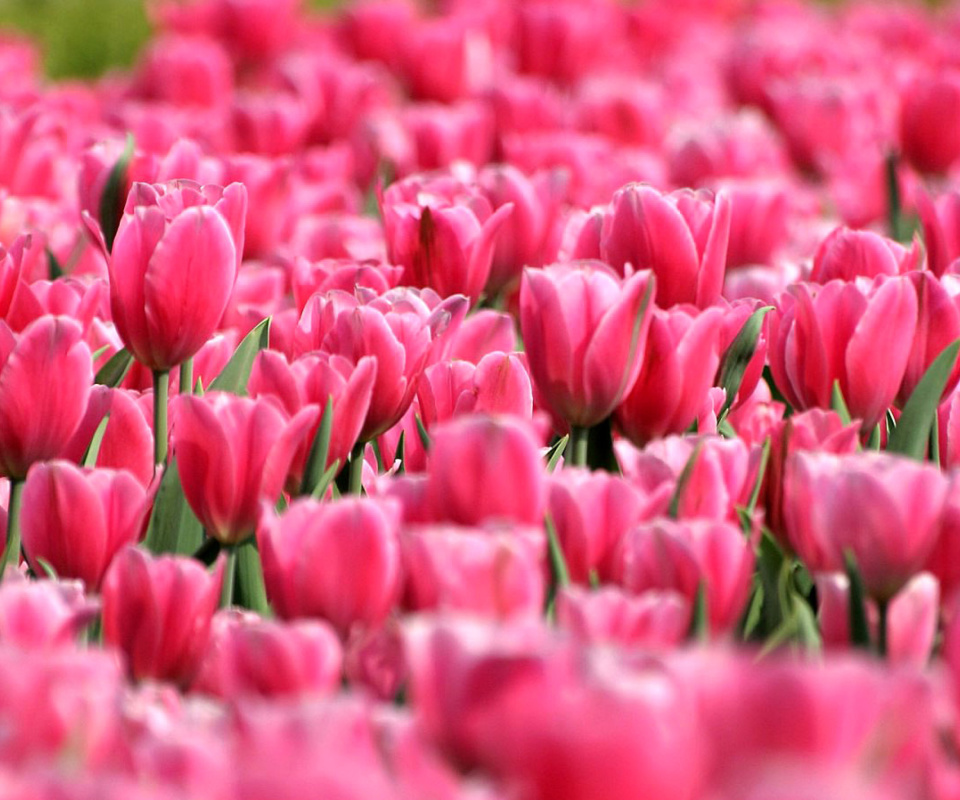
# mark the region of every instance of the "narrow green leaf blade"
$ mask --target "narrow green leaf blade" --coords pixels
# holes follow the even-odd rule
[[[694,641],[705,642],[709,640],[709,626],[708,605],[706,585],[705,581],[701,579],[698,586],[695,599],[689,634],[689,638]]]
[[[271,610],[267,597],[263,577],[262,566],[255,537],[251,537],[237,547],[237,569],[234,599],[236,605],[253,611],[265,617],[272,616]]]
[[[151,516],[144,545],[154,553],[174,553],[188,555],[195,553],[203,542],[203,527],[190,508],[183,493],[175,457],[170,459],[161,481]]]
[[[124,379],[132,366],[134,360],[132,355],[126,348],[122,348],[109,359],[97,372],[93,382],[113,388],[117,387]]]
[[[82,466],[87,467],[95,467],[104,435],[110,420],[110,415],[108,412],[103,418],[96,428],[86,451],[82,462]]]
[[[331,465],[323,474],[311,493],[311,496],[315,499],[321,499],[333,481],[340,467],[340,460],[336,459]]]
[[[240,343],[228,362],[220,373],[207,388],[208,391],[217,390],[230,392],[239,395],[245,395],[248,382],[255,357],[259,351],[269,346],[269,331],[272,318],[268,317],[251,330]]]
[[[419,414],[415,414],[415,419],[418,433],[423,449],[429,451],[431,443],[430,437]]]
[[[548,452],[546,470],[550,473],[554,472],[565,450],[570,437],[568,434],[560,438]]]
[[[848,608],[851,646],[870,650],[871,642],[866,610],[866,595],[862,577],[857,566],[855,558],[851,552],[847,551],[844,555],[845,568],[849,583],[849,604]]]
[[[831,407],[840,417],[844,425],[848,425],[852,423],[852,418],[842,393],[838,380],[834,380],[831,396]]]
[[[134,154],[134,137],[128,133],[125,147],[120,157],[109,173],[101,198],[98,211],[100,225],[108,252],[112,250],[113,243],[122,218],[124,205],[126,201],[126,188],[128,184],[128,174],[130,163]]]
[[[920,460],[924,460],[942,394],[955,364],[960,346],[960,340],[956,340],[945,348],[929,367],[906,403],[895,428],[888,438],[887,451],[904,455]]]
[[[726,399],[717,418],[724,419],[735,399],[750,361],[754,356],[765,316],[773,310],[773,306],[764,306],[753,312],[744,323],[740,330],[723,355],[714,384],[726,390]]]
[[[702,442],[698,442],[678,478],[676,486],[668,507],[668,516],[676,520],[679,513],[680,502],[686,489],[693,472],[694,467],[702,449]]]
[[[325,473],[329,450],[333,420],[333,402],[332,397],[328,397],[318,429],[310,449],[300,488],[300,495],[311,495]]]

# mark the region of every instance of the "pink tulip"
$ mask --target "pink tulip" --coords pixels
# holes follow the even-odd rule
[[[450,358],[464,360],[476,364],[486,355],[493,352],[511,353],[518,350],[514,319],[506,313],[485,309],[473,313],[465,319],[460,327],[453,333],[450,351]]]
[[[754,552],[738,526],[728,522],[718,522],[705,519],[690,519],[681,521],[660,520],[640,524],[628,533],[621,544],[618,582],[635,595],[652,590],[676,590],[693,605],[701,584],[705,587],[707,612],[710,630],[716,633],[729,632],[739,619],[749,596],[754,564]]]
[[[533,528],[490,527],[482,529],[436,526],[410,528],[402,539],[407,588],[407,605],[411,610],[468,613],[495,619],[506,619],[518,615],[537,616],[542,612],[545,594],[546,539],[541,529]]]
[[[628,262],[636,269],[652,269],[658,283],[657,302],[665,308],[681,303],[692,303],[703,309],[715,302],[722,290],[730,223],[730,201],[723,192],[715,198],[686,191],[665,195],[648,186],[631,183],[617,192],[604,218],[601,239],[601,257],[621,272]]]
[[[779,308],[767,315],[770,368],[777,387],[796,410],[831,407],[833,383],[837,381],[851,416],[861,419],[867,431],[876,425],[896,397],[909,361],[913,333],[917,320],[917,295],[907,277],[879,278],[874,284],[832,281],[820,287],[803,283],[795,284],[781,298]]]
[[[70,440],[82,420],[87,404],[93,376],[90,350],[82,340],[80,327],[73,321],[62,317],[45,316],[30,324],[17,338],[5,325],[0,325],[0,474],[16,479],[24,479],[31,464],[57,456]]]
[[[960,256],[960,192],[947,192],[934,199],[923,192],[919,192],[916,197],[917,209],[922,223],[924,243],[926,248],[928,268],[939,278],[949,271],[957,271],[950,267]]]
[[[960,71],[941,70],[918,76],[906,86],[901,97],[900,125],[899,129],[900,141],[904,156],[919,171],[927,173],[945,173],[960,157],[960,80]]]
[[[319,621],[302,621],[287,623],[268,621],[251,614],[223,611],[214,616],[210,646],[192,690],[230,699],[248,696],[276,697],[331,693],[340,687],[342,654],[340,643],[331,627]]]
[[[872,279],[881,275],[895,276],[915,270],[920,266],[921,253],[916,241],[910,250],[896,242],[869,231],[856,231],[841,227],[836,229],[823,240],[816,253],[810,277],[810,281],[823,284],[835,279],[851,281],[860,276]]]
[[[294,494],[298,491],[309,453],[318,430],[328,400],[332,402],[333,421],[327,459],[322,468],[328,470],[336,460],[343,468],[358,438],[369,407],[376,375],[377,361],[371,357],[361,357],[356,366],[341,356],[324,353],[303,355],[289,364],[281,354],[265,349],[255,359],[247,389],[254,398],[272,397],[279,401],[286,412],[292,417],[308,404],[319,410],[313,428],[303,437],[294,456],[287,482]]]
[[[274,503],[280,495],[296,453],[321,413],[316,406],[305,406],[291,418],[269,398],[254,400],[222,392],[211,392],[200,397],[180,395],[173,402],[174,421],[171,441],[185,495],[189,504],[202,523],[208,535],[227,545],[238,544],[254,533],[259,513],[259,504],[263,499]]]
[[[398,598],[401,585],[400,548],[398,538],[399,508],[391,502],[369,499],[345,499],[332,503],[321,503],[308,499],[295,501],[279,519],[271,510],[263,510],[257,532],[268,598],[277,615],[284,619],[312,617],[328,620],[344,638],[353,626],[376,627],[384,621]]]
[[[96,618],[100,606],[96,602],[85,597],[82,586],[77,582],[16,579],[7,576],[0,589],[0,641],[25,649],[53,648],[73,642],[79,633]]]
[[[153,370],[166,371],[195,354],[215,331],[232,293],[243,246],[242,228],[246,211],[246,190],[237,183],[225,188],[182,182],[164,185],[135,184],[129,195],[110,258],[111,310],[120,338],[137,360]]]
[[[672,488],[665,482],[660,490],[647,493],[638,486],[618,476],[568,467],[548,477],[548,510],[564,555],[571,580],[585,585],[594,569],[602,579],[610,578],[618,546],[626,532],[640,521],[666,512]]]
[[[211,574],[198,561],[178,556],[150,556],[133,546],[119,552],[105,575],[101,592],[104,642],[117,648],[124,654],[129,673],[136,679],[150,678],[174,682],[182,686],[189,685],[198,670],[210,637],[211,620],[220,598],[223,569],[223,560]]]
[[[529,424],[515,418],[478,415],[459,417],[435,429],[430,448],[427,475],[426,499],[434,520],[464,525],[477,525],[486,521],[505,520],[523,524],[537,525],[541,523],[545,500],[544,465],[537,442]]]
[[[796,452],[787,459],[784,475],[783,515],[789,543],[811,571],[844,571],[844,553],[849,551],[855,559],[869,594],[880,603],[886,603],[922,568],[938,539],[948,487],[946,478],[934,467],[886,453],[859,453],[841,456],[823,453]]]
[[[396,286],[402,273],[401,268],[374,261],[358,261],[348,258],[324,258],[313,264],[298,256],[294,261],[290,271],[290,277],[295,303],[300,314],[310,297],[316,293],[324,294],[329,291],[336,290],[352,293],[358,286],[370,289],[377,294],[383,294]]]
[[[916,271],[908,275],[917,295],[918,316],[916,329],[913,336],[910,355],[897,398],[898,406],[903,407],[927,370],[944,349],[960,336],[960,287],[938,279],[932,273]],[[957,363],[949,376],[941,398],[945,398],[952,392],[960,378],[960,363]]]
[[[668,310],[652,309],[650,327],[641,357],[641,369],[634,387],[624,396],[615,413],[618,429],[638,446],[660,437],[684,432],[695,421],[710,388],[713,384],[721,358],[720,346],[723,333],[723,313],[714,307],[701,312],[692,307],[676,307]]]
[[[730,229],[726,259],[727,270],[750,265],[769,265],[789,241],[791,216],[794,211],[792,195],[796,189],[786,181],[763,179],[748,180],[725,180],[720,183],[723,192],[730,200]]]
[[[631,390],[639,373],[648,329],[653,316],[654,280],[650,272],[639,272],[621,283],[604,264],[597,262],[575,262],[537,270],[525,269],[521,285],[520,306],[521,328],[531,374],[543,398],[556,413],[573,426],[590,427],[605,419]]]
[[[36,574],[43,574],[42,562],[48,563],[59,577],[80,579],[91,592],[98,589],[105,573],[117,552],[126,545],[136,543],[143,536],[152,505],[152,494],[128,471],[107,469],[82,469],[67,461],[51,461],[35,465],[29,472],[23,490],[21,518],[23,548],[28,562]]]
[[[233,71],[228,54],[223,47],[213,40],[194,37],[164,36],[156,39],[147,50],[140,66],[137,84],[138,93],[143,98],[176,104],[209,109],[223,104],[233,91]]]

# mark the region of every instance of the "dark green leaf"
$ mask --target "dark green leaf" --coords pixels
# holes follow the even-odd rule
[[[207,566],[212,566],[221,552],[222,547],[219,541],[213,538],[207,537],[193,554],[193,558]]]
[[[568,434],[560,438],[549,450],[547,454],[547,464],[546,468],[549,473],[554,472],[565,450],[570,437]]]
[[[866,609],[866,595],[862,577],[857,566],[855,558],[849,550],[844,553],[846,573],[849,580],[849,604],[848,608],[851,645],[869,650],[871,646],[871,640]]]
[[[723,355],[714,384],[726,390],[726,398],[717,419],[725,418],[739,391],[748,365],[755,354],[765,315],[773,310],[773,306],[765,306],[753,312],[744,323],[740,330]]]
[[[171,458],[161,481],[154,505],[144,545],[154,553],[174,553],[190,555],[196,552],[204,540],[202,525],[190,508],[183,493],[175,457]]]
[[[678,515],[681,500],[691,477],[697,460],[702,449],[702,442],[698,442],[677,480],[676,486],[668,507],[668,514],[671,518],[676,519]]]
[[[419,414],[415,414],[415,420],[419,437],[424,450],[429,451],[431,442],[429,435]]]
[[[98,211],[100,226],[108,252],[112,251],[113,243],[121,220],[126,199],[129,166],[134,154],[134,137],[128,133],[125,147],[120,157],[109,173],[101,198]]]
[[[798,597],[794,605],[794,616],[797,628],[797,639],[806,650],[820,650],[822,641],[815,615],[809,605]]]
[[[960,340],[956,340],[945,348],[929,367],[914,390],[904,407],[895,429],[888,438],[886,450],[890,452],[906,455],[919,460],[924,459],[932,431],[935,427],[937,411],[943,392],[956,361]]]
[[[133,357],[126,348],[122,348],[109,359],[106,364],[97,371],[94,381],[97,384],[104,385],[113,388],[117,387],[123,381],[133,364]]]
[[[255,357],[259,351],[269,346],[269,334],[271,318],[267,317],[245,336],[228,362],[221,372],[211,383],[207,390],[217,390],[230,392],[239,395],[245,395],[247,385]]]
[[[331,465],[323,474],[311,493],[311,496],[316,499],[322,498],[333,481],[340,467],[340,460],[336,458]]]
[[[234,591],[234,601],[235,605],[251,610],[265,617],[272,616],[266,593],[263,577],[262,566],[255,537],[251,537],[237,547],[237,565],[236,583]]]
[[[312,494],[325,471],[328,457],[333,420],[333,397],[328,397],[319,426],[313,440],[306,464],[300,488],[300,495],[306,495]]]
[[[49,280],[54,281],[63,276],[65,273],[63,268],[53,251],[48,246],[46,249],[46,253],[48,261],[48,274]]]
[[[757,628],[762,618],[762,610],[764,602],[764,586],[759,576],[755,575],[753,581],[753,585],[751,596],[742,626],[742,639],[745,641],[749,640]]]
[[[695,641],[706,642],[709,638],[709,626],[708,605],[706,584],[705,580],[701,579],[698,586],[695,599],[689,634],[689,638]]]

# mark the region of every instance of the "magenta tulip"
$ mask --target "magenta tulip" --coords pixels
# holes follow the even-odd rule
[[[228,303],[235,282],[243,245],[242,229],[246,210],[246,191],[240,184],[233,184],[224,189],[183,181],[165,185],[135,184],[130,193],[110,256],[111,310],[117,330],[126,347],[137,360],[154,371],[168,371],[196,353],[213,334]]]
[[[639,272],[621,283],[607,266],[598,261],[554,265],[543,269],[524,270],[520,295],[520,314],[521,328],[531,374],[540,393],[555,413],[575,427],[587,428],[605,419],[632,388],[640,371],[642,354],[652,314],[655,282],[650,272]]]
[[[810,281],[823,284],[835,279],[850,281],[860,276],[872,279],[881,275],[899,275],[917,269],[922,257],[917,243],[909,250],[896,242],[871,232],[837,228],[822,241],[815,256],[810,276]]]
[[[209,535],[227,546],[240,543],[253,534],[257,522],[261,500],[275,502],[280,495],[297,450],[319,418],[320,412],[316,406],[306,406],[290,418],[270,397],[253,400],[222,392],[212,392],[199,397],[181,395],[174,400],[174,423],[171,441],[186,499]]]
[[[960,258],[960,192],[953,191],[934,198],[922,192],[918,193],[916,198],[917,208],[923,228],[923,238],[927,253],[928,269],[939,278],[949,271],[956,272],[956,268],[951,266]]]
[[[919,171],[927,173],[945,173],[960,157],[960,70],[939,69],[917,77],[904,88],[901,99],[899,134],[904,156]]]
[[[95,619],[99,610],[98,603],[86,597],[80,582],[47,580],[29,581],[20,575],[19,579],[6,579],[0,588],[0,641],[24,649],[55,648],[73,642],[81,631]]]

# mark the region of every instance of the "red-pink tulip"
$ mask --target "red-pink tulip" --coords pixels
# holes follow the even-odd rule
[[[619,430],[638,446],[670,434],[681,434],[696,420],[716,375],[721,356],[720,348],[724,316],[720,309],[713,308],[702,311],[689,307],[675,307],[669,310],[653,309],[650,315],[650,325],[641,359],[640,373],[631,390],[625,394],[616,411],[615,417]]]
[[[546,539],[541,529],[488,526],[484,529],[449,526],[425,526],[408,529],[402,539],[405,571],[407,578],[406,603],[411,610],[468,613],[495,619],[505,619],[518,615],[536,616],[542,613],[545,591]]]
[[[0,588],[0,641],[25,649],[43,649],[68,644],[89,624],[95,619],[99,609],[99,604],[85,597],[82,586],[77,582],[43,580],[39,581],[28,581],[21,576],[18,580],[11,577],[20,573],[9,573]]]
[[[71,439],[82,419],[87,405],[93,374],[90,350],[81,338],[82,333],[78,324],[68,318],[44,316],[28,326],[19,336],[14,336],[5,325],[0,325],[0,474],[17,479],[23,479],[32,463],[57,456]]]
[[[917,241],[909,250],[899,243],[868,231],[857,231],[841,227],[836,229],[823,240],[816,253],[810,275],[810,281],[823,284],[833,280],[851,281],[858,277],[874,278],[881,275],[900,275],[919,268],[921,253]]]
[[[722,193],[715,198],[685,190],[666,196],[649,186],[631,184],[617,191],[604,218],[600,252],[603,259],[622,272],[628,262],[635,269],[651,269],[657,278],[657,302],[663,308],[682,303],[692,303],[704,309],[719,298],[722,290],[730,225],[730,200]]]
[[[222,560],[211,574],[199,562],[180,556],[151,556],[134,547],[128,547],[115,558],[104,578],[101,590],[103,635],[106,643],[117,648],[124,654],[129,672],[136,680],[149,678],[174,682],[186,687],[193,680],[209,641],[212,618],[220,599],[223,568]]]
[[[80,579],[92,592],[99,587],[104,574],[117,552],[126,545],[136,543],[142,536],[150,513],[152,494],[128,471],[107,469],[82,469],[67,461],[51,461],[35,465],[28,474],[23,491],[21,516],[22,544],[28,562],[36,574],[43,574],[43,561],[51,565],[59,577]]]
[[[487,521],[504,520],[533,525],[540,525],[545,503],[545,466],[530,424],[512,417],[490,417],[478,414],[459,417],[435,428],[430,448],[427,475],[426,500],[435,521],[445,521],[463,525],[477,525]]]
[[[134,358],[151,369],[166,371],[195,354],[213,334],[231,296],[243,247],[243,227],[246,210],[246,190],[237,183],[224,188],[181,182],[164,185],[135,184],[129,195],[110,258],[111,310],[119,335]]]
[[[520,296],[521,329],[531,374],[540,393],[555,413],[574,426],[589,427],[605,419],[633,387],[639,373],[648,329],[653,315],[654,279],[648,271],[637,273],[621,283],[605,265],[599,262],[575,262],[524,271]]]
[[[517,350],[517,337],[513,318],[505,313],[484,309],[475,312],[468,316],[453,334],[449,354],[451,358],[470,362],[476,365],[486,355],[493,352],[511,353]]]
[[[783,518],[789,543],[811,571],[844,571],[844,553],[850,551],[855,559],[869,594],[880,603],[888,602],[911,577],[922,569],[940,534],[948,481],[936,467],[886,453],[858,453],[839,456],[824,453],[796,452],[788,458],[784,473]]]
[[[907,275],[917,293],[917,326],[913,336],[910,355],[897,398],[898,406],[903,407],[927,370],[944,349],[960,336],[960,286],[937,278],[931,272],[917,271]],[[960,379],[960,364],[955,364],[942,394],[941,400],[951,393]]]
[[[270,397],[253,400],[222,392],[211,392],[200,397],[180,395],[173,404],[172,450],[176,458],[185,497],[209,536],[229,545],[241,542],[255,532],[261,500],[275,502],[280,495],[296,452],[319,417],[320,411],[316,406],[305,406],[290,418]]]
[[[400,547],[398,537],[399,507],[388,501],[350,498],[327,504],[307,499],[295,501],[280,518],[267,508],[263,510],[257,532],[267,594],[274,611],[283,619],[314,617],[328,620],[344,638],[353,626],[376,627],[384,621],[398,599],[401,586]]]
[[[767,315],[768,357],[775,385],[796,410],[831,407],[833,384],[837,381],[851,415],[862,420],[867,429],[875,426],[896,397],[909,361],[913,335],[917,322],[917,295],[908,277],[879,278],[874,284],[832,281],[822,286],[802,283],[793,285],[780,299],[779,308]]]
[[[917,192],[916,203],[923,229],[923,237],[926,250],[928,268],[939,278],[949,271],[958,271],[950,266],[960,259],[960,192],[953,191],[932,199],[925,192]]]
[[[209,649],[192,690],[230,699],[252,696],[273,697],[331,693],[339,688],[341,679],[342,651],[339,640],[331,627],[319,621],[276,622],[262,619],[252,614],[224,611],[214,615]]]
[[[904,88],[901,98],[900,123],[899,131],[902,150],[907,160],[922,173],[945,173],[960,157],[960,71],[940,69],[917,77]]]

